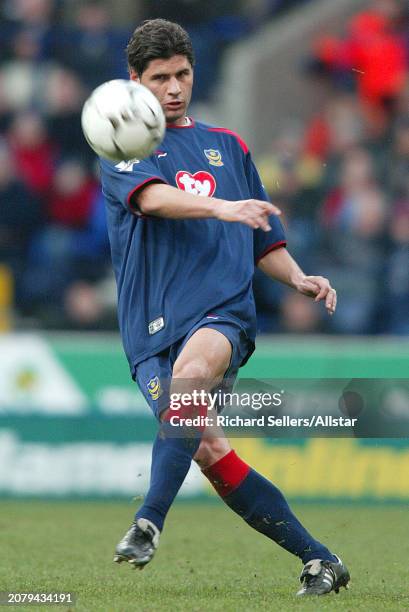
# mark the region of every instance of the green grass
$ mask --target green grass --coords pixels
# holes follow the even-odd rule
[[[401,506],[389,507],[331,506],[295,506],[296,512],[310,530],[344,558],[352,574],[351,590],[321,598],[298,600],[293,596],[298,587],[299,561],[248,527],[230,511],[221,505],[179,504],[172,509],[155,559],[143,572],[135,571],[125,564],[118,566],[112,562],[113,548],[131,519],[133,506],[127,503],[57,502],[20,502],[1,502],[0,509],[0,590],[27,591],[74,591],[78,597],[74,611],[174,611],[193,612],[273,610],[282,611],[301,610],[314,611],[361,610],[367,612],[409,609],[409,586],[407,573],[409,548],[407,508]],[[17,610],[68,610],[63,606],[57,607],[19,606]]]

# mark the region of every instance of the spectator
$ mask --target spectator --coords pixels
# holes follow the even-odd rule
[[[3,44],[0,47],[3,52],[0,57],[4,60],[14,56],[16,40],[29,42],[36,51],[30,54],[38,63],[52,57],[55,28],[54,20],[55,10],[55,4],[54,0],[5,0],[0,8],[0,13],[2,24],[0,31],[1,39]]]
[[[315,333],[322,331],[321,324],[321,314],[314,303],[306,297],[296,293],[286,291],[281,302],[280,309],[280,321],[282,330],[288,333]]]
[[[304,135],[300,127],[293,123],[284,128],[277,138],[272,143],[271,151],[259,159],[257,163],[263,183],[272,199],[283,210],[289,236],[291,236],[291,250],[297,260],[303,261],[303,268],[307,269],[311,267],[310,257],[317,239],[316,232],[315,212],[320,201],[323,171],[323,167],[319,159],[304,151]],[[263,289],[268,292],[267,287]]]
[[[405,84],[407,64],[406,47],[399,28],[400,18],[403,13],[403,5],[397,0],[374,0],[369,9],[357,14],[350,20],[347,36],[342,40],[324,36],[315,48],[316,54],[315,59],[326,72],[333,75],[336,82],[340,82],[340,75],[343,75],[343,82],[349,84],[351,74],[353,74],[359,98],[366,116],[368,127],[374,135],[383,134],[392,115],[395,111],[398,98]]]
[[[384,287],[386,299],[386,331],[395,334],[404,334],[409,335],[409,216],[409,175],[406,175],[406,188],[402,198],[397,201],[393,209],[389,225],[389,233],[391,241],[391,250],[387,262]]]
[[[97,186],[95,181],[92,177],[88,176],[81,163],[77,160],[67,160],[60,163],[55,174],[54,180],[48,196],[48,209],[49,219],[52,224],[67,228],[84,228],[88,222]]]
[[[85,164],[91,168],[95,155],[83,137],[81,126],[81,116],[82,106],[85,99],[85,89],[83,84],[75,73],[60,67],[56,67],[49,76],[45,92],[47,130],[52,141],[56,143],[63,157],[75,157],[82,160]]]
[[[88,330],[115,329],[117,325],[116,302],[114,309],[110,303],[106,301],[104,294],[105,290],[102,283],[93,283],[81,281],[77,281],[68,287],[64,297],[64,310],[65,318],[64,325],[66,328],[78,330]]]
[[[59,62],[65,67],[75,72],[90,90],[110,79],[118,78],[122,74],[123,78],[127,78],[127,68],[124,56],[124,50],[129,37],[128,32],[115,29],[111,27],[111,17],[106,5],[102,1],[89,0],[79,4],[77,9],[74,27],[66,28],[57,45],[56,56]]]
[[[356,97],[350,94],[338,94],[328,99],[323,109],[314,115],[306,126],[304,147],[307,155],[318,157],[321,161],[327,162],[329,158],[336,158],[361,142],[365,136],[365,123]]]
[[[8,134],[12,154],[18,173],[29,189],[41,196],[45,197],[52,184],[57,154],[56,147],[49,139],[43,119],[38,113],[32,112],[24,112],[15,116]]]
[[[27,262],[28,250],[33,234],[44,223],[44,217],[41,202],[18,177],[10,153],[5,142],[0,142],[0,261],[7,264],[12,270],[14,277],[17,305],[21,305],[21,286],[22,278]]]
[[[29,266],[25,275],[25,290],[28,302],[32,303],[35,312],[44,318],[52,328],[57,322],[64,325],[64,312],[65,294],[70,286],[78,282],[92,283],[98,281],[106,274],[109,260],[108,241],[103,203],[99,188],[94,178],[86,173],[82,164],[78,160],[72,159],[61,162],[56,172],[48,200],[48,225],[38,232],[31,246]]]
[[[0,76],[3,86],[3,93],[5,102],[9,110],[18,111],[26,111],[33,107],[43,109],[43,94],[52,65],[50,61],[38,61],[38,55],[40,54],[38,41],[32,35],[29,31],[25,30],[17,33],[12,43],[12,57],[7,61],[2,63],[0,70]]]
[[[348,152],[343,159],[339,186],[330,191],[323,205],[320,216],[322,227],[321,250],[319,267],[324,275],[330,277],[342,296],[337,309],[337,316],[330,321],[330,329],[337,332],[354,334],[371,333],[377,330],[376,311],[380,294],[380,271],[383,267],[384,256],[383,237],[386,208],[385,196],[376,181],[374,164],[369,154],[365,149],[360,148]]]
[[[403,115],[397,121],[394,127],[392,147],[391,154],[389,158],[387,181],[387,186],[392,196],[396,198],[406,197],[407,191],[407,178],[409,175],[409,115]]]

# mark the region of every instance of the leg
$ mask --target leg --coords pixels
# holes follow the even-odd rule
[[[190,467],[192,457],[196,452],[200,442],[200,431],[191,432],[191,436],[182,437],[184,432],[171,427],[166,421],[170,415],[177,415],[176,411],[168,409],[162,412],[161,417],[163,425],[155,441],[153,450],[150,487],[143,504],[136,514],[136,518],[144,518],[150,520],[161,530],[167,513]],[[205,327],[195,332],[187,342],[174,364],[170,393],[190,393],[195,390],[201,390],[208,391],[222,379],[230,361],[231,347],[226,337],[216,330]],[[188,417],[193,415],[198,406],[183,406],[184,416]],[[200,407],[207,413],[207,405]]]
[[[238,514],[252,527],[265,535],[290,552],[296,555],[305,563],[313,559],[321,559],[333,562],[337,559],[326,547],[312,537],[301,524],[291,511],[282,493],[270,482],[250,467],[236,455],[225,438],[216,437],[210,432],[205,432],[201,441],[195,460],[224,502],[234,511]]]
[[[175,432],[168,421],[168,414],[176,415],[176,411],[166,408],[160,415],[162,426],[153,444],[150,487],[143,504],[135,515],[135,521],[116,549],[115,561],[120,562],[126,560],[136,567],[142,567],[151,560],[157,547],[160,533],[167,513],[177,494],[189,470],[192,458],[199,447],[202,430],[184,432],[183,428]],[[221,381],[230,362],[231,348],[229,340],[221,333],[213,329],[205,327],[199,329],[189,338],[175,362],[169,392],[188,393],[195,391],[208,391]],[[198,406],[183,406],[183,417],[193,416]],[[207,406],[203,404],[200,408],[207,413]]]
[[[251,526],[271,539],[290,552],[298,556],[305,563],[300,579],[303,584],[297,595],[301,596],[312,595],[323,595],[332,591],[339,592],[340,587],[348,588],[350,577],[348,570],[339,558],[331,553],[326,547],[312,537],[305,529],[291,511],[281,492],[271,483],[252,469],[231,450],[228,441],[222,437],[214,437],[205,432],[195,457],[203,472],[226,504]]]

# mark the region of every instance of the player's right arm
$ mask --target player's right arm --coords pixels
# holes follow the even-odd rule
[[[155,183],[148,185],[138,193],[136,203],[139,209],[143,214],[174,219],[188,219],[215,218],[222,221],[243,223],[254,229],[260,228],[265,231],[271,230],[268,219],[269,215],[278,215],[282,212],[275,206],[268,202],[254,199],[232,201],[200,196],[188,193],[166,184]]]

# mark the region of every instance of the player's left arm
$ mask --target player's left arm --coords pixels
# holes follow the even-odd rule
[[[268,276],[272,279],[277,280],[295,289],[302,294],[312,298],[317,302],[325,299],[325,306],[330,316],[335,312],[337,301],[337,296],[336,291],[331,285],[328,279],[321,276],[307,276],[301,269],[286,248],[278,248],[269,252],[259,260],[258,267]]]

